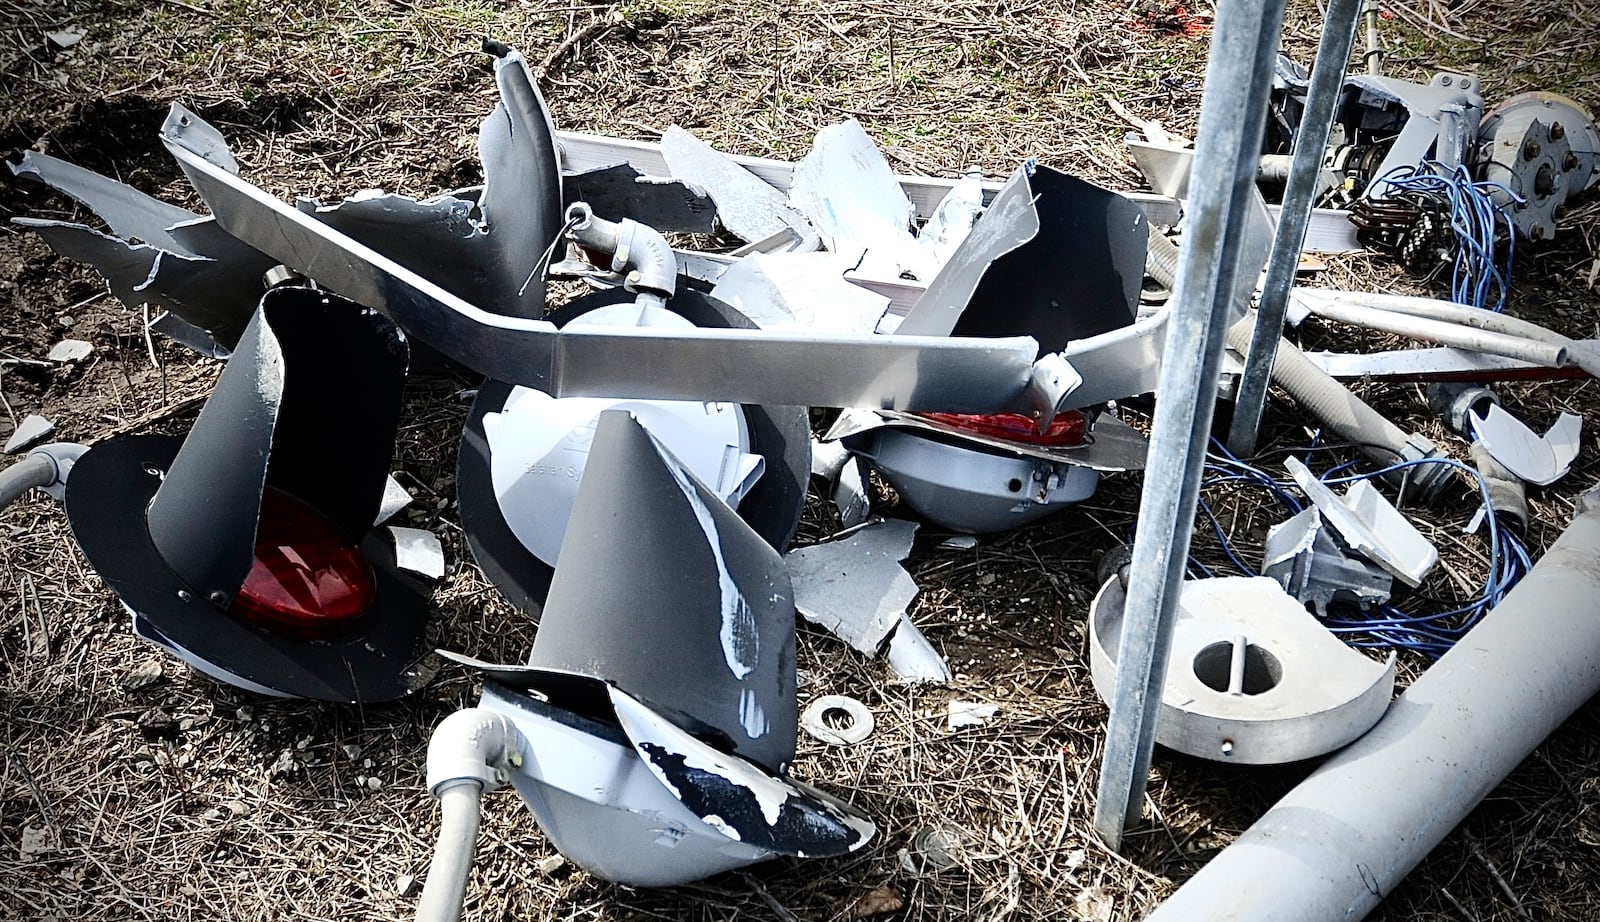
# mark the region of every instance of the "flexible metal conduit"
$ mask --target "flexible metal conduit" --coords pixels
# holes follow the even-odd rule
[[[1365,917],[1377,903],[1549,734],[1600,688],[1600,491],[1583,496],[1579,514],[1541,560],[1483,620],[1404,692],[1372,730],[1322,765],[1147,918],[1146,922],[1351,922]]]
[[[1438,452],[1434,444],[1419,436],[1410,436],[1340,383],[1315,365],[1292,342],[1280,341],[1272,367],[1272,379],[1308,411],[1347,440],[1360,445],[1363,453],[1380,465],[1387,466],[1399,460],[1429,456]],[[1152,226],[1149,233],[1147,272],[1159,283],[1170,286],[1175,278],[1179,247]],[[1423,495],[1447,481],[1451,469],[1444,465],[1425,465],[1412,472],[1410,480]],[[1242,354],[1248,352],[1254,327],[1253,318],[1247,311],[1245,317],[1227,330],[1227,345]]]

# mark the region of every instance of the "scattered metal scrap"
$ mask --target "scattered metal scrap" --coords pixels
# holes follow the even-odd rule
[[[1265,541],[1262,575],[1277,580],[1289,594],[1321,616],[1327,616],[1331,605],[1351,604],[1364,610],[1389,600],[1394,577],[1381,566],[1352,551],[1331,529],[1316,506],[1310,506],[1289,519],[1270,528]]]
[[[626,412],[602,413],[528,666],[478,664],[488,679],[480,707],[506,715],[527,742],[527,755],[510,774],[544,830],[567,857],[601,877],[639,886],[663,886],[689,881],[775,855],[822,856],[851,852],[872,837],[873,826],[853,810],[782,776],[796,744],[793,601],[781,558]],[[603,564],[620,547],[628,547],[629,566],[617,570]],[[441,752],[440,762],[473,757],[470,751]]]
[[[785,557],[799,613],[870,657],[888,646],[890,667],[902,681],[948,683],[950,670],[909,618],[908,611],[919,587],[899,563],[909,555],[918,525],[904,520],[887,519],[864,524],[828,542],[791,550]]]

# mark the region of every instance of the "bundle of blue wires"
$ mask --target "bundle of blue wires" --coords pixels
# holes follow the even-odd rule
[[[1478,484],[1489,535],[1489,568],[1481,593],[1464,603],[1441,603],[1418,595],[1407,602],[1408,609],[1431,603],[1450,606],[1437,611],[1423,612],[1409,611],[1395,604],[1386,604],[1369,611],[1355,610],[1329,615],[1322,623],[1352,646],[1408,649],[1432,658],[1442,655],[1493,608],[1532,566],[1529,553],[1517,534],[1500,522],[1492,506],[1487,485],[1475,469],[1452,459],[1431,458],[1399,463],[1368,473],[1340,475],[1350,464],[1342,464],[1328,470],[1319,479],[1331,485],[1369,479],[1421,464],[1446,464],[1471,474]],[[1290,516],[1303,508],[1296,487],[1231,454],[1216,441],[1207,457],[1202,488],[1244,485],[1263,488],[1279,502]],[[1202,499],[1199,506],[1231,564],[1246,576],[1257,572],[1236,553],[1222,524],[1209,505]],[[1192,557],[1189,562],[1192,575],[1210,577],[1216,573]],[[1312,445],[1307,451],[1338,447]]]
[[[1509,202],[1518,203],[1524,200],[1519,194],[1500,183],[1474,181],[1466,168],[1460,165],[1449,167],[1434,160],[1424,160],[1419,165],[1397,167],[1374,180],[1371,185],[1435,200],[1446,207],[1456,242],[1452,281],[1452,299],[1458,303],[1500,311],[1504,310],[1510,286],[1515,252],[1515,232],[1509,208],[1496,202],[1495,192],[1502,193]],[[1507,243],[1503,268],[1496,260],[1497,245],[1503,226]]]

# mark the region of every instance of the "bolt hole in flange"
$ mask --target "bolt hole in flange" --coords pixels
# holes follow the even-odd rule
[[[1022,490],[1023,484],[1021,480],[1017,478],[1011,478],[1007,484],[1007,489],[1013,493],[1017,493]]]
[[[1196,677],[1212,690],[1224,693],[1235,691],[1247,695],[1261,694],[1277,686],[1282,678],[1282,667],[1278,659],[1266,649],[1255,644],[1245,643],[1244,648],[1242,675],[1238,677],[1238,688],[1234,688],[1234,660],[1237,641],[1220,641],[1206,646],[1195,656],[1193,667]]]

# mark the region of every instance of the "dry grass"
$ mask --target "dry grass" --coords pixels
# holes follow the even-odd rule
[[[56,4],[10,2],[0,12],[0,147],[38,147],[183,202],[194,200],[153,137],[167,101],[183,100],[229,133],[248,176],[276,193],[344,194],[372,185],[420,195],[477,181],[473,134],[495,97],[479,36],[494,34],[548,67],[544,88],[562,127],[648,138],[675,121],[740,153],[798,158],[819,126],[857,116],[902,170],[951,175],[972,164],[1002,176],[1026,155],[1121,188],[1137,182],[1119,139],[1128,126],[1107,102],[1192,133],[1205,41],[1163,30],[1160,3],[939,0],[928,4],[757,0],[734,7],[697,0],[604,4],[282,0],[65,0]],[[796,774],[855,799],[880,822],[880,839],[849,860],[775,862],[676,891],[633,892],[545,862],[554,853],[511,794],[492,797],[469,896],[468,919],[841,918],[856,896],[890,882],[906,896],[903,919],[1138,919],[1305,773],[1304,766],[1251,772],[1158,753],[1148,820],[1122,858],[1099,848],[1088,822],[1105,713],[1089,687],[1083,623],[1099,555],[1129,536],[1140,484],[1118,476],[1087,505],[965,551],[922,541],[910,564],[925,589],[913,614],[960,674],[951,689],[891,685],[883,669],[802,626],[800,694],[853,693],[875,710],[879,731],[860,747],[833,750],[803,739]],[[473,677],[449,668],[411,702],[347,709],[263,700],[207,681],[131,637],[122,610],[81,559],[56,505],[42,499],[13,506],[0,520],[0,919],[409,919],[437,819],[420,779],[430,726],[474,697]],[[1600,727],[1591,704],[1533,756],[1378,910],[1378,919],[1466,921],[1600,918]],[[35,358],[68,330],[98,347],[79,369],[0,364],[0,390],[15,413],[45,412],[67,439],[88,440],[205,392],[217,368],[167,345],[152,368],[134,318],[103,297],[94,277],[8,228],[0,238],[0,358]],[[1492,100],[1524,89],[1557,89],[1600,107],[1600,47],[1584,0],[1417,0],[1390,25],[1393,71],[1416,76],[1437,65],[1481,68]],[[397,465],[418,498],[410,522],[440,533],[453,564],[438,594],[443,645],[489,658],[521,658],[533,634],[470,563],[453,506],[453,456],[465,409],[447,380],[414,382]],[[1596,336],[1596,295],[1583,281],[1600,243],[1600,205],[1576,207],[1555,244],[1523,255],[1516,309],[1574,334]],[[1505,387],[1507,402],[1546,424],[1560,408],[1584,413],[1592,425],[1579,471],[1534,496],[1536,546],[1553,539],[1580,489],[1600,479],[1595,384]],[[1465,492],[1421,517],[1454,566],[1473,579],[1480,546],[1456,533],[1473,507]],[[1248,557],[1273,516],[1259,495],[1208,495]],[[1323,283],[1355,287],[1418,286],[1378,258],[1337,259]],[[1371,388],[1377,406],[1461,449],[1427,417],[1414,388]],[[992,723],[951,735],[942,720],[952,697],[1000,705]],[[60,201],[0,183],[2,216],[66,214]],[[956,866],[930,870],[915,855],[916,833],[933,826],[956,842]],[[1311,3],[1292,4],[1287,47],[1305,61],[1319,25]],[[1304,444],[1303,417],[1279,403],[1267,422],[1273,448]],[[43,34],[73,24],[87,34],[69,53],[49,50]],[[830,513],[813,502],[802,539],[826,535]],[[1218,563],[1216,542],[1202,533],[1196,553]],[[157,423],[182,429],[193,411]]]

